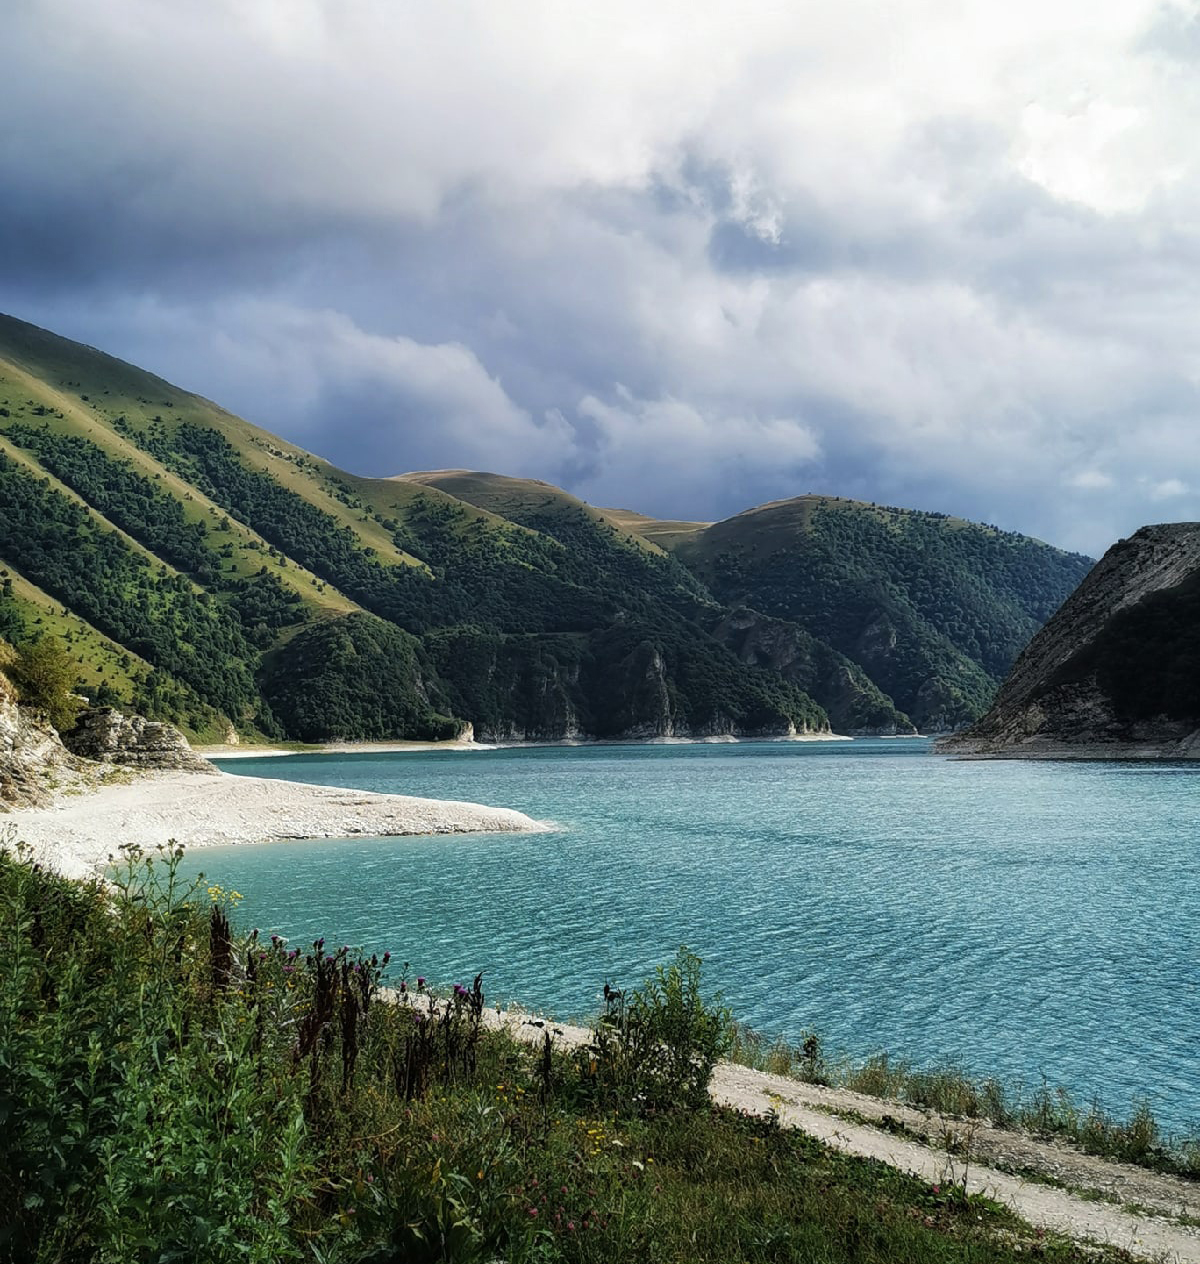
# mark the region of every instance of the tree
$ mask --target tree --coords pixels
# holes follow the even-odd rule
[[[43,709],[56,729],[63,731],[72,728],[83,704],[73,693],[76,677],[74,664],[67,648],[61,639],[53,635],[44,635],[19,649],[11,674],[22,704]]]

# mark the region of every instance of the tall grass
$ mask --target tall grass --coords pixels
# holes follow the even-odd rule
[[[180,881],[178,849],[155,859],[127,852],[112,887],[64,880],[0,851],[0,1260],[38,1264],[313,1261],[317,1264],[398,1264],[402,1261],[628,1262],[679,1261],[979,1262],[1086,1258],[1075,1247],[1034,1234],[996,1207],[827,1150],[799,1133],[712,1106],[703,1093],[714,1061],[726,1049],[727,1014],[700,991],[700,961],[685,951],[640,988],[613,991],[590,1045],[574,1051],[528,1047],[484,1027],[482,978],[436,995],[404,974],[395,1004],[380,995],[387,959],[317,942],[299,948],[237,929],[237,893]]]
[[[1200,1139],[1165,1137],[1147,1101],[1136,1101],[1125,1119],[1116,1117],[1095,1102],[1082,1107],[1067,1090],[1041,1083],[1031,1093],[993,1077],[977,1078],[955,1066],[920,1068],[882,1052],[860,1061],[826,1058],[819,1036],[809,1032],[796,1044],[781,1038],[768,1039],[749,1028],[734,1024],[727,1056],[745,1065],[819,1085],[836,1087],[953,1116],[988,1119],[993,1125],[1069,1142],[1085,1152],[1200,1180]]]

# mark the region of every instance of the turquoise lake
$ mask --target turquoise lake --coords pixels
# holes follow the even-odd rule
[[[769,1034],[819,1030],[829,1050],[860,1056],[882,1049],[920,1065],[954,1063],[1032,1089],[1045,1080],[1119,1112],[1144,1096],[1170,1129],[1195,1136],[1200,1115],[1200,768],[1174,765],[959,762],[932,755],[923,741],[858,740],[838,743],[770,743],[530,748],[477,752],[329,755],[225,761],[226,772],[511,806],[560,826],[556,833],[287,843],[196,851],[189,864],[245,895],[245,920],[303,945],[317,936],[391,953],[434,981],[453,982],[482,970],[490,999],[518,999],[565,1019],[595,1013],[604,982],[637,983],[685,942],[703,957],[706,983],[721,990],[738,1018]]]

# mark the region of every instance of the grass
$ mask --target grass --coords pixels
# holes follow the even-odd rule
[[[234,573],[245,578],[265,566],[284,586],[293,590],[316,612],[349,612],[360,607],[298,564],[271,555],[268,543],[250,530],[112,427],[112,420],[121,415],[146,421],[166,409],[200,413],[200,420],[227,416],[206,402],[159,383],[153,401],[141,395],[102,393],[98,386],[73,383],[54,388],[17,364],[0,362],[0,397],[7,400],[12,421],[36,421],[49,429],[86,438],[114,458],[130,461],[138,472],[156,482],[179,502],[187,519],[206,523],[210,548],[216,553],[226,544],[233,546]],[[34,455],[14,446],[6,451],[33,466],[60,488],[61,483],[42,467]],[[29,407],[29,402],[46,410],[43,416],[34,416]],[[164,389],[177,398],[158,400]],[[156,383],[147,374],[147,390]],[[93,509],[97,516],[111,528],[112,524]],[[0,353],[4,326],[0,321]],[[79,500],[68,488],[65,493]]]
[[[0,1260],[45,1262],[167,1260],[390,1264],[395,1261],[721,1261],[904,1262],[1126,1259],[1042,1235],[985,1200],[919,1182],[880,1164],[844,1156],[774,1122],[713,1107],[699,1092],[727,1039],[724,1014],[699,993],[699,962],[686,953],[629,994],[614,991],[590,1046],[578,1051],[529,1047],[483,1027],[482,979],[434,998],[406,967],[395,980],[405,1002],[383,1002],[378,991],[388,961],[316,942],[301,949],[231,929],[238,893],[183,883],[175,850],[154,861],[128,852],[111,887],[63,880],[10,853],[0,853],[0,1128]]]
[[[86,686],[97,686],[103,679],[125,697],[133,694],[133,671],[148,673],[153,669],[144,660],[105,636],[85,620],[66,609],[5,563],[0,569],[6,570],[11,581],[14,607],[24,622],[27,632],[34,634],[46,633],[61,638],[76,660],[79,681]]]
[[[840,1087],[872,1097],[968,1119],[987,1119],[995,1126],[1064,1141],[1088,1153],[1200,1181],[1200,1139],[1164,1137],[1147,1102],[1136,1101],[1125,1119],[1115,1117],[1096,1102],[1082,1107],[1067,1090],[1042,1084],[1029,1094],[1019,1086],[1007,1086],[994,1077],[976,1078],[957,1067],[919,1068],[882,1052],[860,1062],[844,1058],[831,1061],[825,1057],[819,1036],[811,1032],[797,1045],[780,1038],[769,1040],[749,1029],[735,1026],[729,1057],[748,1066],[811,1083]]]

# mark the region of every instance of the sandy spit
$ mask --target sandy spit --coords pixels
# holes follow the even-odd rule
[[[71,878],[97,874],[122,844],[135,844],[149,851],[171,839],[189,848],[302,839],[441,834],[475,832],[541,832],[550,828],[517,811],[474,804],[359,791],[221,773],[168,771],[146,773],[81,794],[64,794],[50,807],[14,811],[0,817],[0,839],[30,844],[36,859]]]
[[[416,753],[432,751],[454,751],[475,752],[495,750],[494,746],[469,740],[455,740],[436,742],[406,741],[334,741],[318,744],[295,746],[291,748],[249,745],[215,745],[193,746],[194,752],[204,758],[222,760],[322,754],[389,753]]]

